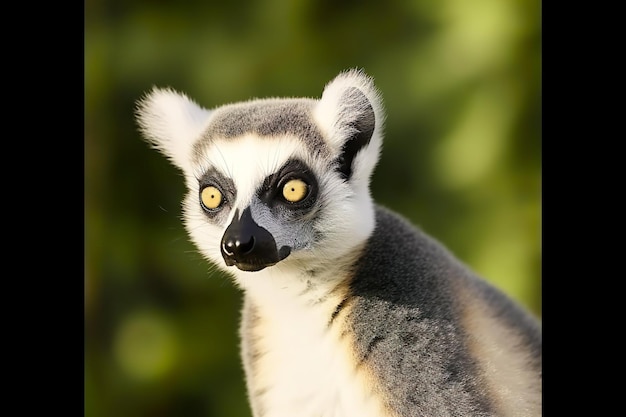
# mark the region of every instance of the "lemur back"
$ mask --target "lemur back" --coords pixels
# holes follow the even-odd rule
[[[252,413],[256,417],[330,416],[395,417],[422,416],[535,416],[541,414],[541,325],[536,318],[466,267],[443,246],[397,214],[372,202],[368,183],[379,158],[384,120],[383,102],[370,77],[357,70],[343,72],[326,85],[321,98],[281,98],[257,99],[206,110],[173,89],[154,89],[138,102],[137,119],[145,138],[183,171],[188,191],[183,206],[185,226],[192,240],[207,259],[229,272],[245,296],[240,328],[241,352]]]

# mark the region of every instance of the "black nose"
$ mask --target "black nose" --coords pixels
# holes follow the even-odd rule
[[[232,257],[240,257],[249,253],[251,253],[254,248],[255,244],[255,240],[254,236],[249,236],[248,238],[242,237],[245,240],[241,241],[238,237],[237,239],[233,234],[226,237],[226,233],[222,242],[222,250],[227,256]]]
[[[274,238],[268,230],[258,225],[252,217],[249,206],[242,213],[241,218],[236,211],[233,220],[224,233],[221,243],[221,252],[227,266],[235,266],[240,269],[246,271],[257,271],[269,266],[274,265],[287,255],[280,257]]]

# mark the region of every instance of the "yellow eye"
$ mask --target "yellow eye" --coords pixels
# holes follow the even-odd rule
[[[288,201],[293,203],[301,201],[307,194],[308,189],[308,185],[303,181],[299,179],[292,179],[285,184],[283,188],[283,197]]]
[[[215,187],[211,186],[207,186],[202,190],[201,194],[201,198],[202,202],[206,208],[211,209],[215,209],[219,207],[222,202],[222,193]]]

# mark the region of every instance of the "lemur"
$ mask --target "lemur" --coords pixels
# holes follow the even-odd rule
[[[324,89],[321,98],[266,98],[229,104],[208,110],[171,88],[154,88],[137,100],[136,117],[144,138],[183,172],[188,191],[183,203],[184,223],[189,236],[206,259],[229,273],[244,296],[240,327],[241,353],[251,411],[254,417],[540,416],[542,403],[542,336],[540,320],[468,268],[440,243],[406,219],[373,201],[369,182],[380,155],[385,115],[381,96],[371,77],[356,68],[339,73]]]

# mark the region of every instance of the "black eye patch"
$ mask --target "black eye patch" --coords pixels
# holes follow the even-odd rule
[[[221,194],[222,201],[219,207],[226,206],[230,206],[235,201],[236,195],[236,189],[233,180],[225,176],[215,169],[211,168],[204,173],[198,180],[199,186],[199,202],[204,208],[203,201],[202,191],[208,187],[215,187]],[[213,210],[205,210],[206,214],[212,217],[217,213]]]
[[[282,206],[294,209],[306,209],[311,207],[316,200],[318,189],[318,184],[315,176],[305,163],[296,159],[290,159],[276,172],[266,177],[257,194],[260,200],[271,207]],[[283,190],[286,184],[293,180],[298,180],[306,183],[306,195],[296,202],[292,202],[285,198],[283,194]]]

